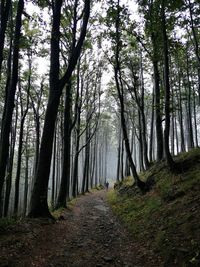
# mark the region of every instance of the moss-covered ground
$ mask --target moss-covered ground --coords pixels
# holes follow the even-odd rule
[[[115,190],[109,191],[107,198],[114,212],[119,218],[128,228],[133,238],[136,242],[145,243],[146,249],[153,250],[155,257],[161,257],[164,266],[172,267],[173,266],[200,266],[200,149],[195,149],[189,152],[181,154],[175,158],[178,170],[174,173],[170,172],[165,162],[157,163],[153,164],[149,170],[141,174],[141,179],[145,180],[149,177],[153,177],[156,182],[152,190],[144,195],[139,194],[133,185],[133,180],[130,176],[117,186]]]

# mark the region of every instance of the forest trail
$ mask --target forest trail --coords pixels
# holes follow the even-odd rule
[[[105,200],[106,194],[105,190],[96,192],[88,194],[79,198],[71,211],[65,211],[64,215],[64,220],[60,220],[53,224],[45,222],[43,224],[34,222],[30,227],[30,222],[21,226],[17,229],[11,227],[10,234],[6,233],[6,241],[2,235],[0,238],[0,267],[12,266],[19,267],[33,266],[40,267],[80,267],[85,266],[89,267],[118,266],[128,267],[156,266],[154,263],[154,257],[145,252],[145,240],[144,247],[139,246],[133,242],[133,236],[131,241],[129,233],[125,230],[124,226],[120,224],[113,214]]]

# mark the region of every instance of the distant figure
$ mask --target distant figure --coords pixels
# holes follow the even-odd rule
[[[108,191],[109,185],[109,183],[107,182],[105,183],[106,189],[106,191]]]

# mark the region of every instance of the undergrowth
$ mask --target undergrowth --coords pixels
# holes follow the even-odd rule
[[[108,201],[112,207],[113,211],[126,226],[132,234],[135,241],[140,242],[146,242],[147,246],[154,251],[155,255],[161,256],[163,260],[163,266],[179,266],[183,267],[190,266],[200,266],[200,212],[199,208],[200,202],[200,149],[195,149],[187,153],[174,157],[179,170],[176,174],[172,174],[166,166],[165,162],[155,163],[148,171],[141,173],[141,177],[144,181],[149,177],[153,177],[156,183],[153,189],[145,195],[135,194],[135,191],[129,191],[128,187],[132,188],[133,181],[130,177],[115,187],[118,189],[110,191],[107,195]],[[125,191],[120,189],[125,187]]]

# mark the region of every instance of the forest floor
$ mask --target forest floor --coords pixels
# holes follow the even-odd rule
[[[0,232],[0,267],[23,267],[28,266],[47,267],[80,267],[85,266],[89,267],[120,266],[128,267],[159,266],[159,257],[155,258],[151,250],[145,250],[145,240],[135,243],[134,240],[123,226],[119,222],[113,214],[106,201],[106,190],[100,190],[77,198],[71,210],[63,210],[61,218],[54,223],[44,220],[39,219],[22,221],[8,227],[5,232]]]

